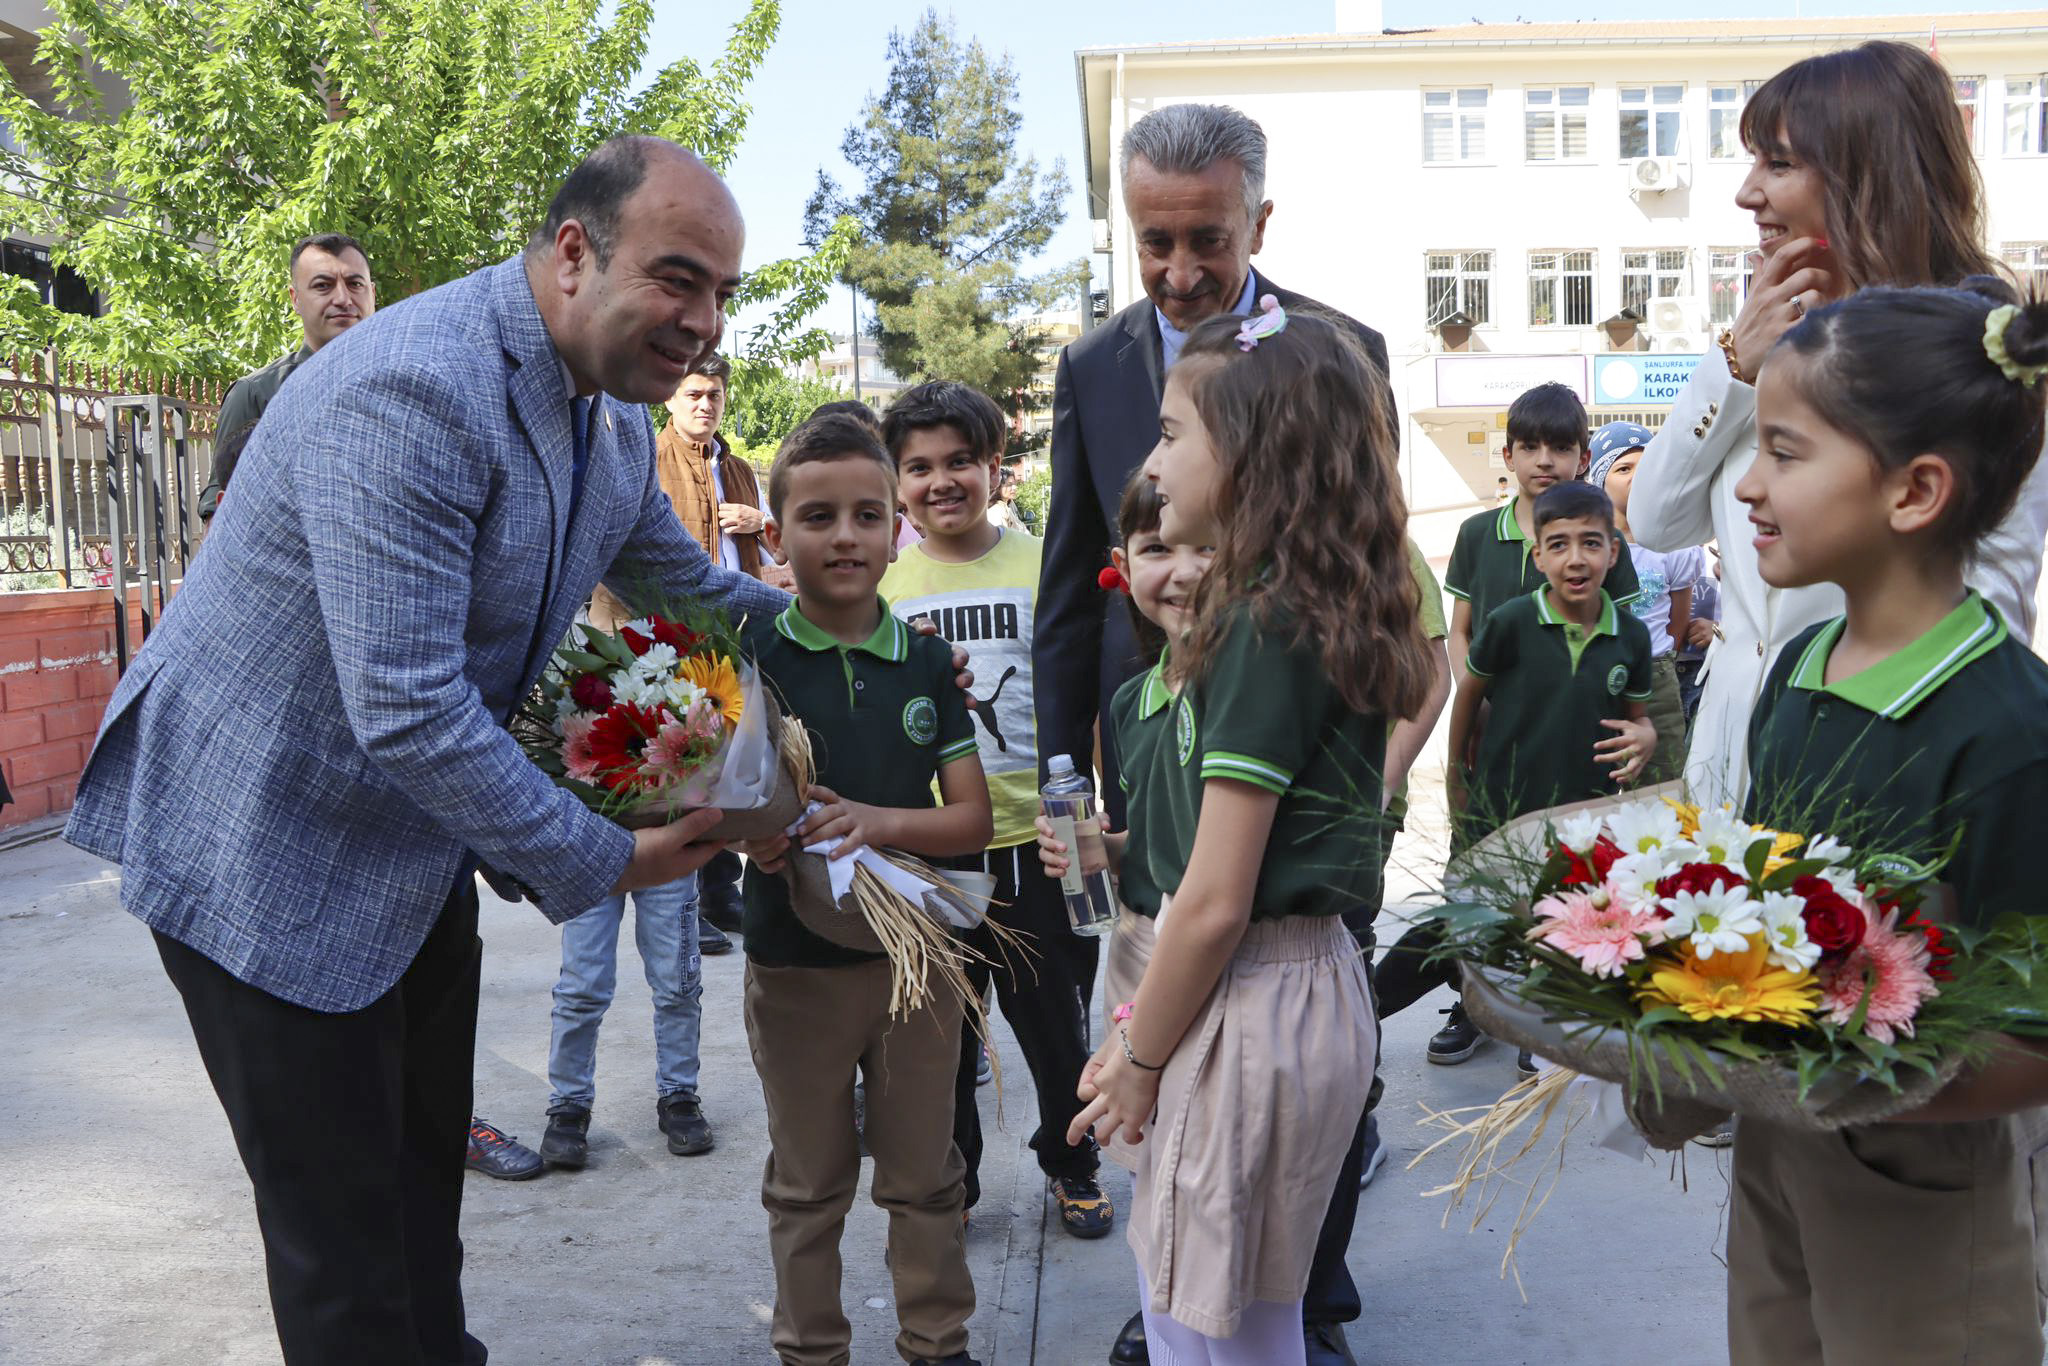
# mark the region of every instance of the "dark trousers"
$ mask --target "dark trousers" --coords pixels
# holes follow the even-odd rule
[[[705,909],[724,907],[737,908],[741,898],[742,859],[737,851],[728,848],[715,855],[698,873],[699,906]]]
[[[287,1366],[481,1366],[488,1353],[465,1329],[458,1230],[469,1119],[481,949],[475,884],[465,876],[398,984],[359,1012],[327,1014],[296,1006],[240,981],[203,955],[159,933],[155,940],[167,974],[182,996],[200,1053],[252,1183],[276,1325]]]
[[[1025,948],[1004,959],[991,932],[982,926],[964,936],[972,947],[994,963],[970,962],[966,972],[976,992],[984,994],[993,979],[998,1005],[1017,1038],[1036,1094],[1038,1125],[1029,1143],[1048,1177],[1088,1178],[1096,1172],[1100,1159],[1091,1137],[1078,1146],[1066,1142],[1066,1129],[1083,1107],[1076,1090],[1089,1053],[1084,1040],[1085,999],[1078,979],[1083,957],[1092,966],[1098,941],[1071,933],[1059,882],[1043,874],[1034,845],[989,851],[984,867],[997,881],[990,916],[1005,927],[1025,933]],[[974,1087],[981,1042],[970,1028],[963,1028],[954,1106],[954,1139],[966,1162],[967,1206],[972,1207],[979,1198],[978,1167],[984,1145]]]

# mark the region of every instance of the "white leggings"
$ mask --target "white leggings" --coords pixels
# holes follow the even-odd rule
[[[1152,1293],[1139,1269],[1140,1296],[1149,1360],[1156,1366],[1305,1366],[1305,1341],[1302,1320],[1302,1301],[1279,1302],[1258,1300],[1247,1305],[1242,1312],[1237,1333],[1228,1339],[1209,1337],[1149,1307]]]

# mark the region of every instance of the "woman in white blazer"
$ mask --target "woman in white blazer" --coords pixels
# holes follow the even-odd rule
[[[1866,285],[1956,285],[1998,269],[1984,249],[1981,185],[1947,75],[1927,53],[1905,44],[1878,42],[1797,62],[1764,84],[1745,107],[1740,132],[1755,161],[1735,200],[1757,220],[1760,246],[1753,283],[1736,323],[1702,361],[1640,463],[1631,493],[1629,521],[1640,543],[1665,552],[1716,540],[1722,556],[1722,612],[1718,640],[1709,653],[1685,774],[1696,799],[1742,802],[1747,786],[1746,732],[1753,705],[1779,649],[1802,629],[1843,612],[1842,594],[1832,584],[1776,590],[1760,579],[1747,508],[1733,492],[1758,452],[1753,381],[1772,344],[1807,311]],[[1969,579],[2022,639],[2030,639],[2048,524],[2048,461],[2036,467],[2010,517],[1980,545]]]

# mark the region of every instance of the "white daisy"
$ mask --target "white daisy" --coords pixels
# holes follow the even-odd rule
[[[1687,939],[1698,958],[1707,959],[1717,952],[1738,953],[1748,949],[1748,936],[1764,931],[1759,903],[1749,899],[1747,887],[1721,884],[1706,892],[1683,891],[1660,902],[1671,914],[1663,928],[1669,940]]]
[[[1678,852],[1682,846],[1656,848],[1644,853],[1630,854],[1616,861],[1609,871],[1607,885],[1615,901],[1632,910],[1647,909],[1658,904],[1657,884],[1683,864],[1683,858]]]
[[[1702,810],[1697,831],[1691,841],[1701,851],[1698,861],[1719,864],[1739,872],[1744,870],[1744,858],[1750,846],[1767,833],[1736,817],[1730,809]]]
[[[1808,938],[1802,912],[1803,899],[1780,892],[1767,892],[1758,904],[1758,915],[1766,931],[1770,962],[1775,966],[1790,971],[1810,971],[1823,951]]]
[[[1681,841],[1681,831],[1677,815],[1669,806],[1659,802],[1641,802],[1618,808],[1609,814],[1607,822],[1609,834],[1625,854],[1647,853]]]
[[[655,643],[633,661],[632,672],[636,675],[646,677],[657,677],[665,681],[673,676],[679,664],[679,656],[674,647],[664,643]]]
[[[1587,812],[1567,817],[1557,825],[1556,832],[1559,843],[1576,854],[1584,855],[1592,850],[1602,832],[1604,821],[1600,814]]]

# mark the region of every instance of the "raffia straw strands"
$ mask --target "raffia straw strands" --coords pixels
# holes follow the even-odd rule
[[[1562,1174],[1565,1143],[1587,1112],[1587,1106],[1566,1104],[1568,1088],[1578,1074],[1563,1067],[1548,1067],[1537,1077],[1521,1081],[1491,1105],[1436,1111],[1423,1104],[1422,1127],[1448,1130],[1408,1164],[1411,1169],[1445,1146],[1463,1139],[1465,1143],[1455,1180],[1423,1192],[1425,1197],[1449,1195],[1442,1224],[1471,1197],[1478,1197],[1470,1231],[1476,1231],[1508,1184],[1526,1185],[1526,1191],[1512,1227],[1502,1261],[1502,1279],[1513,1271],[1517,1289],[1525,1304],[1528,1299],[1515,1259],[1519,1240],[1552,1195]],[[1549,1133],[1554,1119],[1561,1125],[1546,1161],[1550,1166],[1549,1181],[1523,1181],[1512,1173]],[[1502,1154],[1525,1123],[1531,1126],[1519,1145],[1503,1159]]]

